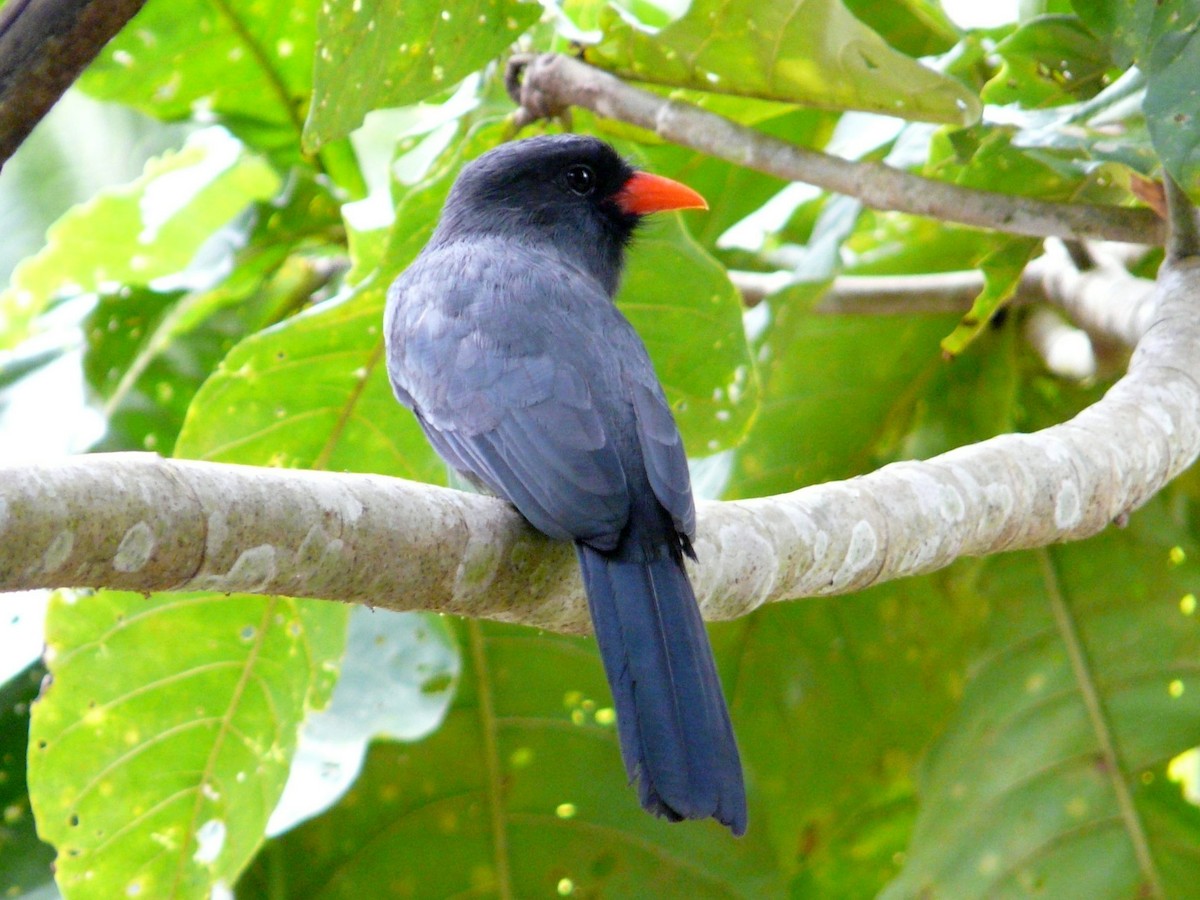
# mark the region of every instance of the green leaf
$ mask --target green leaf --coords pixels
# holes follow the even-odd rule
[[[196,396],[186,418],[176,448],[176,455],[213,461],[295,468],[314,468],[387,474],[436,483],[444,481],[444,471],[413,418],[394,400],[384,367],[382,333],[383,284],[373,281],[344,299],[331,302],[246,339],[233,349]]]
[[[359,781],[336,809],[279,839],[237,888],[239,897],[295,896],[326,899],[377,896],[383,891],[420,897],[481,896],[544,897],[573,891],[576,896],[641,896],[748,897],[779,896],[781,887],[762,827],[737,840],[713,821],[672,825],[642,812],[621,764],[610,697],[592,642],[515,627],[468,621],[458,626],[465,664],[458,694],[443,726],[427,739],[412,745],[377,744]]]
[[[969,187],[1048,200],[1067,201],[1075,199],[1085,176],[1085,166],[1072,166],[1060,159],[1015,145],[1013,129],[982,125],[956,131],[941,131],[931,140],[929,161],[923,174]]]
[[[52,889],[53,849],[38,839],[26,781],[26,770],[30,707],[36,697],[45,673],[43,666],[38,662],[0,686],[0,807],[3,811],[3,823],[0,827],[0,895],[13,898],[28,896],[38,892]]]
[[[979,266],[984,276],[984,289],[976,298],[969,312],[960,321],[953,331],[942,340],[941,349],[950,357],[957,357],[977,338],[1007,301],[1015,294],[1024,271],[1030,261],[1041,252],[1042,240],[1033,238],[1012,238],[982,260]]]
[[[107,45],[81,78],[80,87],[96,98],[120,102],[163,120],[189,119],[199,111],[219,121],[255,149],[273,154],[282,164],[301,161],[298,146],[306,104],[312,89],[312,70],[316,31],[317,0],[153,0]]]
[[[1001,104],[1017,103],[1029,109],[1074,102],[1094,96],[1105,86],[1105,78],[1112,64],[1108,50],[1075,16],[1044,16],[1027,23],[998,44],[995,51],[1003,61],[1000,71],[989,81],[981,97],[986,103]]]
[[[440,725],[455,694],[461,669],[461,658],[448,622],[438,615],[354,606],[350,613],[343,664],[328,707],[307,717],[284,791],[267,827],[274,835],[285,831],[334,805],[358,775],[370,740],[379,737],[410,741],[425,737]]]
[[[7,283],[15,264],[43,247],[46,230],[73,206],[84,201],[104,187],[136,179],[149,159],[181,145],[187,133],[186,127],[165,125],[125,108],[94,101],[76,89],[70,87],[5,164],[0,179],[0,230],[6,237],[0,248],[0,283]],[[81,134],[87,134],[86,142],[79,139]]]
[[[883,585],[856,595],[770,605],[748,618],[713,628],[714,643],[730,674],[725,686],[740,744],[753,787],[750,830],[766,829],[794,897],[871,897],[895,875],[916,815],[914,771],[926,742],[941,730],[958,703],[967,654],[983,622],[981,609],[965,586],[977,564],[967,561],[940,575]]]
[[[373,472],[433,483],[445,483],[446,471],[410,413],[396,402],[385,369],[382,321],[386,289],[426,242],[466,149],[498,140],[502,126],[489,121],[450,151],[429,176],[403,198],[386,244],[368,232],[354,240],[354,284],[344,294],[240,343],[198,393],[182,428],[177,454],[203,459],[263,465]]]
[[[1072,6],[1077,14],[1093,32],[1107,42],[1117,65],[1122,68],[1127,68],[1143,54],[1156,11],[1160,7],[1179,7],[1177,0],[1162,2],[1158,0],[1072,0]]]
[[[1200,142],[1196,125],[1200,120],[1200,93],[1196,92],[1194,74],[1200,64],[1200,0],[1104,0],[1096,3],[1075,3],[1077,13],[1097,33],[1107,40],[1118,63],[1126,67],[1135,62],[1148,75],[1143,110],[1154,146],[1166,169],[1183,187],[1194,195],[1200,192]]]
[[[721,93],[785,101],[833,109],[855,109],[911,119],[965,125],[979,119],[979,99],[958,83],[897,52],[835,0],[697,0],[683,17],[651,35],[609,9],[603,18],[604,42],[587,52],[588,58],[626,78]]]
[[[1011,429],[1017,405],[1016,392],[1021,366],[1008,328],[984,333],[979,352],[956,359],[952,366],[945,362],[937,342],[953,319],[945,315],[855,315],[816,313],[812,309],[824,286],[799,285],[768,298],[770,318],[756,348],[763,383],[761,410],[744,445],[739,450],[729,494],[739,498],[786,493],[804,485],[859,475],[899,458],[926,457]]]
[[[209,130],[193,136],[182,150],[149,162],[143,175],[131,184],[106,190],[65,214],[48,232],[46,247],[17,266],[10,287],[0,294],[0,313],[10,321],[2,337],[12,346],[28,334],[31,321],[58,295],[110,290],[115,285],[147,285],[158,278],[179,273],[193,261],[203,244],[253,201],[267,199],[279,189],[279,178],[262,159],[245,153],[237,143],[218,130]]]
[[[1176,546],[1161,530],[1166,508],[1156,502],[1136,516],[1128,531],[1109,530],[1091,541],[989,560],[979,583],[992,611],[987,643],[976,660],[959,712],[929,756],[922,779],[922,805],[905,870],[884,896],[939,895],[965,898],[1016,894],[1103,897],[1195,896],[1195,836],[1200,830],[1200,809],[1185,801],[1177,786],[1161,787],[1169,759],[1200,743],[1200,718],[1196,713],[1200,632],[1191,595],[1200,571],[1192,561],[1197,548]]]
[[[115,295],[103,295],[84,323],[87,345],[83,368],[89,384],[103,401],[101,410],[108,423],[106,436],[93,450],[149,449],[170,455],[186,412],[197,390],[237,341],[307,305],[313,293],[328,282],[331,270],[301,253],[320,250],[339,224],[338,211],[326,189],[310,179],[294,179],[277,203],[262,205],[246,247],[236,252],[232,272],[212,290],[165,294],[127,286]]]
[[[865,275],[913,274],[958,271],[976,268],[980,260],[1003,244],[1005,236],[906,214],[865,210],[855,231],[846,239],[845,246],[852,263],[845,268],[846,274]]]
[[[864,473],[877,464],[880,441],[894,444],[895,421],[905,419],[930,380],[944,364],[937,344],[953,319],[945,316],[846,316],[814,314],[804,307],[800,286],[770,298],[771,322],[758,354],[762,390],[761,411],[749,436],[739,451],[732,489],[735,496],[764,496],[793,490],[804,485]],[[813,298],[820,293],[820,285],[807,287]]]
[[[177,594],[152,597],[103,591],[95,595],[56,599],[47,618],[47,641],[52,684],[34,707],[29,768],[31,796],[41,835],[57,848],[56,878],[67,898],[156,897],[208,897],[216,884],[232,884],[261,843],[264,826],[282,790],[304,712],[327,703],[342,648],[347,608],[336,604],[306,604],[284,598],[241,595]]]
[[[447,89],[497,56],[539,18],[541,10],[538,4],[513,0],[473,0],[451,4],[425,0],[397,3],[380,0],[330,0],[322,5],[319,46],[315,67],[314,103],[305,127],[304,146],[311,151],[358,128],[367,112],[378,108],[410,105]]]
[[[902,53],[912,57],[930,56],[948,51],[959,41],[959,31],[936,0],[894,0],[888,3],[878,3],[871,0],[845,0],[847,9]]]
[[[1151,66],[1143,109],[1154,146],[1168,172],[1194,197],[1200,193],[1200,94],[1197,90],[1195,74],[1200,66],[1200,9],[1192,10],[1192,20],[1180,23],[1180,30],[1163,36],[1154,50],[1155,55],[1169,59],[1165,64]]]
[[[617,301],[646,344],[690,455],[703,456],[736,446],[744,436],[758,408],[758,383],[741,320],[741,300],[722,267],[690,238],[677,213],[644,226],[631,251]]]

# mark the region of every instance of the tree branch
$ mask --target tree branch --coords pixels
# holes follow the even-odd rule
[[[1131,347],[1136,344],[1154,317],[1157,302],[1156,283],[1132,275],[1117,260],[1101,255],[1100,264],[1084,270],[1077,268],[1066,248],[1058,241],[1047,241],[1045,253],[1025,268],[1013,304],[1048,303],[1061,309],[1080,327],[1090,333]],[[976,270],[906,275],[838,276],[813,308],[815,313],[837,315],[896,315],[966,313],[985,285],[982,273]],[[788,272],[780,271],[768,273],[729,271],[730,279],[750,307],[793,283]]]
[[[11,0],[0,12],[0,168],[7,161],[46,113],[113,36],[140,10],[146,0]]]
[[[380,476],[280,470],[165,460],[147,453],[79,457],[62,463],[0,469],[0,590],[74,586],[292,594],[500,619],[570,632],[587,629],[586,607],[570,547],[536,535],[505,502]],[[1140,506],[1197,457],[1200,446],[1200,259],[1165,263],[1158,279],[1158,313],[1133,354],[1129,372],[1098,402],[1067,422],[1030,435],[1004,435],[921,462],[898,462],[866,476],[757,500],[701,504],[695,584],[707,618],[739,617],[767,602],[858,590],[875,583],[941,568],[964,554],[974,556],[1088,537]]]
[[[518,125],[559,114],[571,106],[583,106],[602,116],[649,129],[667,141],[790,181],[802,181],[832,192],[853,196],[874,209],[897,211],[1016,234],[1072,239],[1093,238],[1141,243],[1162,244],[1164,225],[1151,210],[1048,202],[1005,194],[971,189],[907,173],[879,163],[854,162],[792,145],[681,101],[669,99],[632,86],[603,71],[566,56],[545,54],[514,57],[510,62],[509,87],[520,107]],[[516,73],[524,72],[518,87]]]

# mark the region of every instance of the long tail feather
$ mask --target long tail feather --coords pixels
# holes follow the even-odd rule
[[[584,544],[576,544],[596,635],[615,703],[622,754],[630,780],[638,779],[642,807],[672,821],[713,817],[739,835],[745,832],[747,817],[742,770],[734,735],[707,637],[694,594],[681,561],[668,554],[651,561],[619,560]]]

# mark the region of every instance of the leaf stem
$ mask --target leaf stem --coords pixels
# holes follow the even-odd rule
[[[487,770],[489,807],[497,881],[497,893],[501,900],[509,900],[513,897],[507,837],[503,811],[502,780],[495,726],[496,719],[488,665],[484,647],[484,638],[480,621],[468,618],[465,622],[477,684],[479,719]]]
[[[267,80],[279,103],[285,111],[289,121],[296,133],[298,144],[303,131],[303,121],[299,115],[288,88],[262,45],[251,33],[226,0],[213,0],[214,5],[226,19],[230,26],[254,57]]]
[[[1036,552],[1054,619],[1068,655],[1075,678],[1097,741],[1105,773],[1109,776],[1123,824],[1131,842],[1138,865],[1145,881],[1145,897],[1165,898],[1164,889],[1151,853],[1145,827],[1124,776],[1125,771],[1118,754],[1112,728],[1103,705],[1093,674],[1093,666],[1088,656],[1071,609],[1063,593],[1059,573],[1048,549],[1040,547]]]

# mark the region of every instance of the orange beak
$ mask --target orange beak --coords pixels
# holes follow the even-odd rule
[[[640,171],[634,173],[615,196],[616,205],[627,214],[644,215],[656,212],[683,209],[708,209],[708,204],[700,194],[685,185],[667,178]]]

